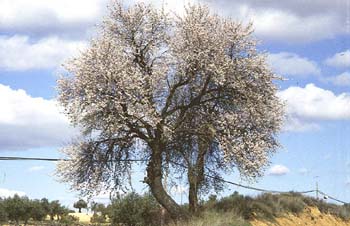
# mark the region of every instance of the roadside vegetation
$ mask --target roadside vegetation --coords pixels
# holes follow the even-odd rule
[[[232,195],[219,199],[214,195],[210,196],[208,200],[202,203],[201,208],[201,214],[198,216],[193,218],[188,222],[183,222],[172,225],[194,226],[207,225],[220,226],[224,226],[228,225],[233,226],[247,226],[251,224],[249,222],[255,219],[273,222],[276,217],[282,217],[288,214],[300,215],[304,211],[306,207],[315,207],[319,209],[322,214],[330,214],[345,221],[350,221],[350,205],[339,205],[328,203],[321,199],[317,199],[309,196],[304,196],[298,193],[291,192],[282,194],[276,194],[264,193],[256,197],[244,196],[236,192],[235,191]]]
[[[0,198],[0,224],[2,225],[6,224],[15,225],[44,225],[45,222],[49,222],[51,226],[52,225],[61,223],[64,224],[73,224],[79,220],[72,216],[67,215],[72,211],[65,207],[60,204],[58,200],[50,201],[48,199],[44,198],[40,200],[36,199],[32,200],[25,196],[21,197],[17,195],[12,196],[14,197],[4,198]]]
[[[350,205],[339,205],[328,203],[324,200],[302,195],[298,193],[291,192],[282,194],[276,194],[264,193],[255,197],[245,196],[235,192],[229,196],[218,199],[216,195],[212,195],[206,200],[200,202],[199,213],[193,216],[189,220],[173,223],[167,214],[162,214],[162,210],[149,193],[142,196],[133,193],[121,198],[113,204],[106,208],[110,208],[116,212],[111,213],[112,226],[122,222],[122,225],[131,226],[137,225],[142,226],[160,226],[162,221],[169,226],[228,226],[250,226],[250,221],[256,219],[274,222],[274,218],[284,216],[288,214],[300,215],[307,207],[315,207],[319,209],[321,213],[330,214],[345,221],[350,221]],[[184,210],[188,209],[188,205],[183,205]]]
[[[104,226],[157,226],[161,225],[174,226],[247,226],[251,225],[249,222],[255,219],[273,222],[276,217],[282,217],[288,214],[293,214],[297,216],[303,212],[306,207],[316,207],[324,214],[330,214],[345,221],[350,221],[350,205],[338,205],[326,202],[322,200],[292,192],[281,194],[276,194],[264,193],[255,197],[245,196],[235,192],[229,196],[218,199],[216,195],[211,195],[208,199],[200,201],[199,211],[188,220],[175,223],[171,220],[170,215],[159,205],[154,197],[149,192],[142,195],[135,193],[131,193],[113,199],[109,205],[93,202],[88,205],[93,213],[89,225]],[[26,197],[20,197],[16,195],[12,198],[0,199],[0,224],[20,225],[18,224],[31,225],[87,225],[88,223],[78,222],[78,218],[68,214],[72,211],[63,206],[57,201],[50,202],[46,199],[36,200],[31,200]],[[188,204],[180,206],[184,211],[188,211]]]

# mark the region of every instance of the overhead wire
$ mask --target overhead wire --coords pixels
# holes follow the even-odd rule
[[[268,193],[273,193],[284,194],[292,192],[290,191],[282,191],[265,189],[246,185],[241,184],[226,180],[221,177],[216,176],[212,176],[208,174],[203,174],[207,177],[213,179],[218,180],[222,182],[240,187],[251,190]],[[53,161],[51,162],[60,161],[70,161],[70,159],[58,158],[49,158],[27,157],[12,157],[7,156],[7,157],[0,156],[0,161]],[[344,204],[349,204],[349,203],[336,198],[329,195],[319,190],[318,190],[312,189],[314,190],[298,191],[293,191],[294,193],[305,194],[310,193],[317,192],[321,194],[326,198]],[[119,160],[114,160],[116,161],[120,161],[139,162],[144,162],[148,160],[140,159],[121,159]],[[182,164],[171,161],[170,162],[181,167],[188,168],[188,167]]]

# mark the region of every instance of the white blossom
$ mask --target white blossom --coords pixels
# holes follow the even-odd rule
[[[253,28],[210,13],[207,7],[198,5],[187,7],[184,16],[169,15],[150,6],[141,3],[125,10],[121,4],[117,3],[112,5],[110,14],[101,26],[100,35],[90,43],[89,48],[79,57],[70,61],[66,66],[70,74],[58,81],[59,99],[72,123],[83,128],[83,138],[64,151],[72,161],[65,161],[58,165],[58,172],[64,181],[72,183],[75,188],[92,190],[104,184],[109,184],[111,177],[121,178],[131,165],[114,162],[135,156],[146,157],[152,154],[152,144],[159,141],[165,144],[176,142],[173,135],[183,122],[189,112],[196,111],[212,124],[216,142],[220,144],[222,155],[227,163],[236,167],[243,176],[255,178],[260,175],[262,171],[269,163],[269,157],[277,148],[276,134],[280,130],[282,119],[282,105],[276,95],[277,89],[273,82],[276,77],[267,65],[265,55],[256,51],[256,42],[252,37]],[[115,174],[114,170],[119,170],[120,174]],[[135,148],[138,142],[142,144]]]

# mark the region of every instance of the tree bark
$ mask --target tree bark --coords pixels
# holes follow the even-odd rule
[[[189,191],[189,210],[191,214],[193,214],[197,213],[198,209],[198,190],[197,186],[198,184],[196,180],[196,176],[192,169],[188,169],[188,173]]]
[[[208,140],[203,140],[199,139],[198,150],[197,159],[196,157],[194,165],[190,166],[188,166],[188,172],[189,194],[189,210],[191,214],[196,214],[198,211],[198,194],[200,187],[201,187],[204,180],[204,174],[205,156],[207,152],[209,145],[208,146],[209,142]]]
[[[159,143],[152,145],[152,152],[151,157],[149,163],[147,167],[147,175],[146,182],[149,186],[153,195],[158,202],[163,206],[170,215],[173,220],[184,220],[188,219],[188,215],[168,194],[165,190],[163,186],[162,179],[162,151],[166,146],[162,144]]]

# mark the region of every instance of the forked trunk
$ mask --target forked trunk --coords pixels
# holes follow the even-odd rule
[[[151,158],[147,167],[147,177],[146,181],[150,188],[152,193],[155,198],[167,211],[170,215],[173,220],[181,220],[186,219],[190,216],[171,198],[165,190],[162,183],[162,151],[164,147],[158,144],[152,146],[152,153]]]

